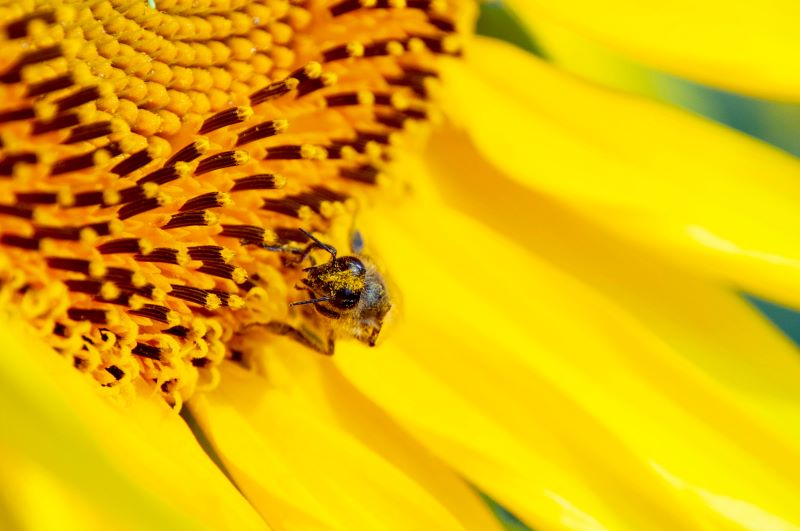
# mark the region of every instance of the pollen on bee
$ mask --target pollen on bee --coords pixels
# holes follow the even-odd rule
[[[79,2],[64,6],[41,0],[17,3],[0,18],[0,245],[0,300],[26,305],[30,322],[63,355],[107,390],[129,388],[137,378],[153,386],[174,404],[187,399],[224,359],[228,341],[246,334],[248,324],[284,321],[304,275],[308,227],[326,237],[338,225],[352,224],[352,215],[386,180],[406,178],[393,174],[392,159],[436,117],[435,89],[439,56],[460,53],[457,31],[472,9],[466,0],[312,0],[235,6],[222,2],[212,11],[199,10],[191,0],[159,1],[155,10],[144,2]],[[304,329],[327,324],[300,311]],[[342,277],[340,284],[350,290],[364,290],[360,280]],[[274,331],[295,329],[289,322]]]

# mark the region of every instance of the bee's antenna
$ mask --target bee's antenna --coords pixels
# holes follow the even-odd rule
[[[337,254],[337,250],[332,246],[325,244],[312,234],[304,229],[300,228],[299,230],[314,242],[318,246],[329,253],[330,253],[333,259],[336,259]]]
[[[302,301],[293,302],[289,304],[289,306],[293,306],[311,304],[319,302],[323,302],[331,300],[330,299],[330,297],[322,297],[320,298],[315,298]]]

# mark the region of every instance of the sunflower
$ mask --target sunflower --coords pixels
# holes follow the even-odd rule
[[[800,168],[794,158],[733,131],[670,107],[581,80],[507,44],[471,35],[475,6],[465,1],[170,1],[25,2],[2,5],[0,212],[0,307],[0,409],[3,413],[0,523],[3,528],[242,529],[501,529],[478,491],[497,501],[535,529],[791,529],[798,525],[798,364],[793,346],[739,296],[737,289],[796,304],[793,210]]]

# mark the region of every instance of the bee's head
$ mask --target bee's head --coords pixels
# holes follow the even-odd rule
[[[308,275],[301,281],[316,298],[325,300],[316,301],[315,305],[325,303],[331,312],[339,313],[351,310],[358,305],[366,283],[366,268],[361,260],[353,256],[344,256],[346,257],[334,258],[324,264],[303,269]]]
[[[311,295],[310,299],[293,303],[291,305],[313,304],[319,313],[335,321],[333,328],[341,333],[355,338],[371,346],[375,345],[385,318],[391,307],[391,302],[383,279],[375,266],[361,257],[351,256],[337,257],[335,251],[329,246],[324,246],[331,254],[331,260],[323,264],[305,268],[306,277],[302,281],[302,285]]]

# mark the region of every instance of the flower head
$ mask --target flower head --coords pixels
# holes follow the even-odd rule
[[[138,378],[154,383],[174,403],[215,382],[218,365],[235,350],[247,350],[247,331],[257,327],[289,335],[321,351],[332,352],[335,335],[352,335],[374,345],[390,303],[379,273],[360,258],[344,257],[302,271],[303,262],[316,245],[321,252],[333,250],[309,232],[344,249],[355,211],[375,187],[388,186],[383,170],[393,159],[393,152],[414,141],[434,113],[429,94],[437,74],[437,55],[458,53],[457,29],[469,21],[467,2],[393,1],[275,2],[182,2],[134,3],[28,2],[2,7],[6,36],[0,76],[4,152],[0,190],[3,298],[18,307],[52,345],[105,387],[121,387]],[[309,297],[293,289],[299,282]]]

